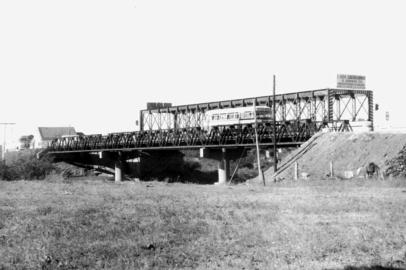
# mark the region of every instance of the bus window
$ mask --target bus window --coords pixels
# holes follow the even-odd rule
[[[251,111],[247,111],[243,113],[243,118],[245,119],[249,119],[254,117],[253,112]]]
[[[272,118],[272,116],[271,109],[269,108],[257,108],[256,111],[256,115],[258,118],[267,119]]]
[[[262,111],[257,111],[257,117],[260,118],[272,118],[272,113],[270,111],[260,110]]]

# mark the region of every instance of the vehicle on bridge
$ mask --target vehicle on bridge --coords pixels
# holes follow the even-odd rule
[[[269,123],[273,120],[271,108],[267,106],[252,106],[248,107],[244,107],[230,108],[218,109],[210,110],[206,112],[207,125],[207,129],[210,130],[214,127],[222,126],[241,125],[251,125],[255,123],[255,122],[260,124]]]

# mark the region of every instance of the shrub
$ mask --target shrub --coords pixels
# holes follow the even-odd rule
[[[0,165],[0,180],[15,180],[19,178],[17,174],[14,169],[9,166],[5,165],[4,162],[1,162]]]
[[[50,159],[45,158],[37,159],[36,156],[36,152],[32,151],[23,151],[18,153],[16,157],[14,158],[7,164],[2,163],[0,166],[0,179],[5,180],[15,180],[22,179],[29,180],[44,179],[47,174],[54,170],[54,167]]]

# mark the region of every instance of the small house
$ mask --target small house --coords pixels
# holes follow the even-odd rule
[[[53,139],[57,138],[61,138],[67,136],[72,136],[77,135],[77,133],[73,127],[38,127],[38,133],[34,138],[34,147],[37,148],[44,148],[48,147],[48,146]]]

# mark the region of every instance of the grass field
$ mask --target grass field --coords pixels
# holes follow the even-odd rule
[[[104,180],[81,179],[73,182],[51,181],[32,181],[0,182],[0,269],[176,269],[180,268],[197,269],[403,269],[406,258],[406,181],[353,181],[349,182],[329,181],[318,181],[303,183],[280,183],[267,186],[211,186],[149,182],[140,183],[128,182],[117,184]]]

